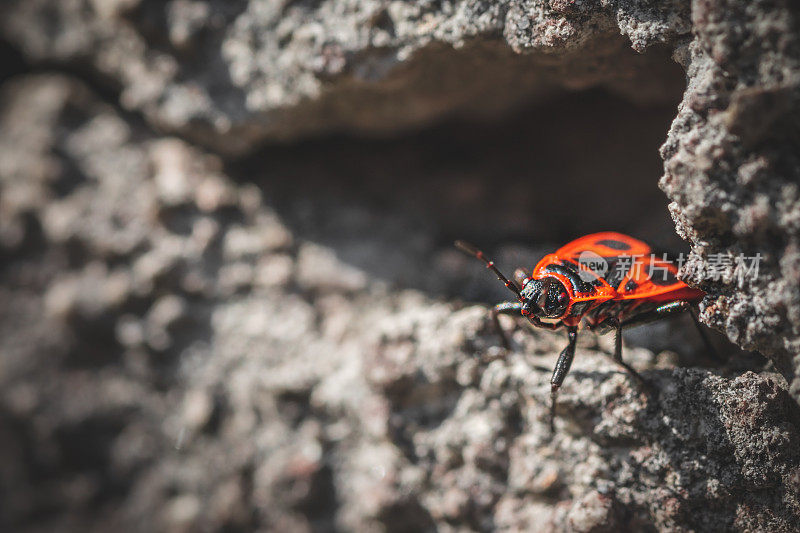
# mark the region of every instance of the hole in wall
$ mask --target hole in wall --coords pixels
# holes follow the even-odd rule
[[[451,246],[455,239],[466,239],[482,247],[509,276],[519,266],[531,269],[543,255],[572,239],[591,232],[611,230],[632,234],[659,249],[688,252],[684,242],[677,236],[667,209],[668,200],[656,184],[664,168],[657,150],[664,141],[681,95],[674,95],[674,104],[641,106],[600,90],[564,94],[546,103],[530,106],[493,121],[449,121],[411,135],[387,139],[371,139],[337,136],[266,148],[255,156],[234,164],[232,174],[256,182],[296,237],[331,248],[342,261],[395,288],[416,288],[436,297],[493,304],[508,298],[507,290],[473,260],[460,254]],[[705,350],[687,316],[656,327],[658,331],[642,328],[626,333],[627,342],[656,350],[675,349],[690,357]]]
[[[339,136],[267,148],[257,155],[236,164],[231,173],[257,183],[296,236],[333,248],[339,258],[396,287],[413,287],[438,295],[490,300],[505,296],[492,279],[470,286],[466,294],[460,278],[447,273],[454,239],[466,239],[493,253],[512,246],[532,253],[517,259],[533,262],[535,255],[583,234],[605,230],[624,231],[666,249],[681,247],[667,210],[667,199],[656,185],[663,167],[657,150],[665,138],[680,95],[674,95],[675,104],[641,107],[601,90],[564,94],[546,103],[518,110],[497,121],[450,121],[411,135],[388,139],[362,139]],[[534,264],[505,265],[507,269]]]
[[[6,41],[0,38],[0,85],[14,76],[25,72],[27,66],[20,51],[13,47]]]

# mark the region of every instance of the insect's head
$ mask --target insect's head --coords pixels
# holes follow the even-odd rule
[[[541,318],[558,318],[564,315],[569,304],[569,295],[563,284],[553,277],[545,277],[541,279],[528,279],[520,292],[521,299],[523,306],[520,312],[525,316],[531,315]]]

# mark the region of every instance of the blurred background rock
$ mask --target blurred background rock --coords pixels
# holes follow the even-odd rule
[[[0,5],[3,58],[0,145],[0,524],[9,530],[327,531],[346,530],[731,530],[794,531],[800,522],[799,371],[800,300],[798,176],[798,11],[786,2],[377,2],[27,0]],[[690,278],[709,292],[703,317],[740,345],[770,357],[741,352],[717,339],[731,361],[712,369],[690,328],[679,320],[630,332],[625,353],[658,387],[648,398],[608,358],[611,339],[585,336],[560,400],[555,436],[546,429],[550,369],[564,340],[558,334],[516,331],[512,353],[498,360],[498,340],[486,320],[485,306],[505,297],[502,286],[450,245],[456,237],[481,243],[506,270],[534,264],[542,254],[583,233],[607,229],[629,232],[658,246],[696,253],[701,267],[712,253],[763,255],[760,277],[740,286],[735,279]]]

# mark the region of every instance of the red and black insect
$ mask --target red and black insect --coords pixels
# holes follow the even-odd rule
[[[713,347],[699,323],[694,306],[706,295],[702,290],[692,288],[677,278],[677,266],[661,254],[655,254],[647,244],[629,236],[613,232],[600,232],[576,239],[540,260],[531,274],[518,268],[514,276],[516,283],[507,279],[481,251],[462,241],[455,242],[459,249],[483,261],[518,299],[498,304],[491,310],[491,316],[506,349],[510,348],[509,341],[498,320],[498,314],[520,314],[535,326],[552,330],[567,328],[568,343],[559,356],[551,380],[551,429],[553,424],[556,396],[570,368],[574,356],[579,325],[583,323],[588,329],[603,334],[612,330],[616,332],[614,360],[639,382],[645,384],[643,378],[622,359],[622,329],[650,322],[685,311],[689,311],[701,336],[713,355]]]

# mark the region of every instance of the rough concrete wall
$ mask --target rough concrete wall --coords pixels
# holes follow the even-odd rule
[[[559,403],[556,435],[547,426],[550,369],[563,341],[558,335],[517,330],[512,353],[502,359],[483,307],[440,302],[418,290],[391,289],[398,283],[426,287],[430,273],[396,261],[437,256],[437,279],[465,278],[475,265],[430,239],[430,227],[406,214],[388,217],[381,205],[343,198],[311,212],[286,206],[279,186],[234,183],[215,158],[174,138],[156,137],[97,100],[85,87],[63,76],[21,79],[7,87],[0,143],[4,224],[2,425],[4,516],[10,527],[185,530],[221,528],[403,530],[429,528],[595,530],[708,528],[791,530],[798,516],[800,411],[775,374],[723,374],[674,367],[674,355],[628,346],[627,356],[655,385],[649,397],[608,359],[611,338],[585,337]],[[385,274],[382,280],[340,259],[355,255]],[[325,246],[301,234],[333,234],[346,241]],[[370,226],[370,238],[353,236]],[[688,342],[680,331],[672,344]]]
[[[788,2],[391,2],[35,1],[7,1],[0,8],[4,34],[39,70],[63,72],[15,78],[4,85],[0,123],[0,454],[0,524],[12,529],[325,530],[544,529],[569,531],[704,530],[795,531],[800,519],[800,416],[797,369],[798,308],[797,13]],[[679,232],[699,256],[686,266],[687,279],[709,291],[703,317],[745,347],[760,349],[773,360],[767,371],[743,353],[715,370],[692,368],[690,329],[653,329],[626,344],[626,355],[655,385],[648,395],[609,362],[610,338],[585,336],[559,402],[556,435],[546,429],[550,369],[563,341],[559,335],[516,330],[512,352],[502,358],[482,306],[459,304],[459,297],[495,301],[503,295],[478,267],[449,248],[453,237],[477,236],[496,245],[502,265],[529,264],[568,234],[609,225],[668,241],[655,213],[664,203],[642,184],[659,173],[643,155],[661,110],[682,88],[669,53],[686,69],[689,84],[662,152],[667,168],[661,181]],[[423,125],[447,115],[496,117],[531,99],[549,103],[513,129],[505,121],[472,144],[442,142],[475,122],[412,140],[305,143],[264,147],[260,143],[340,130],[385,133]],[[763,255],[757,282],[703,275],[713,253]],[[610,203],[596,180],[584,181],[593,169],[624,195],[621,208],[571,210],[551,184],[584,192],[598,204]],[[634,112],[608,99],[555,99],[560,90],[599,87],[650,108]],[[516,164],[526,152],[570,162],[529,176]],[[615,151],[617,129],[632,126],[631,155]],[[500,154],[485,160],[472,154],[484,150]]]
[[[691,242],[694,256],[686,266],[686,278],[709,292],[703,318],[744,348],[759,350],[773,358],[777,368],[792,380],[794,398],[800,397],[800,183],[800,13],[792,2],[771,3],[710,1],[694,3],[692,13],[693,25],[697,38],[675,52],[688,71],[690,83],[662,151],[666,171],[659,184],[671,199],[670,209],[680,235]],[[746,257],[761,256],[758,277],[736,275],[735,263],[740,254]],[[710,259],[726,267],[708,271]]]
[[[688,7],[679,3],[643,3],[507,2],[385,2],[370,0],[349,2],[171,1],[13,0],[5,4],[0,22],[9,38],[21,45],[30,57],[88,69],[119,87],[124,107],[143,112],[153,124],[228,153],[247,152],[264,139],[292,138],[331,130],[396,131],[457,111],[490,116],[532,97],[550,94],[562,87],[581,88],[602,85],[642,102],[672,100],[664,85],[675,84],[664,54],[637,55],[629,46],[639,50],[689,32]]]

